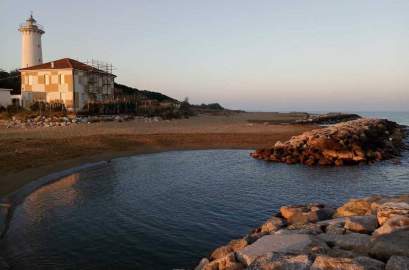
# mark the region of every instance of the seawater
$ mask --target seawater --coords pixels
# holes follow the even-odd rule
[[[397,194],[409,192],[409,155],[405,152],[400,161],[385,161],[369,166],[322,168],[270,163],[249,158],[249,151],[231,150],[167,152],[116,159],[108,164],[65,177],[59,181],[41,188],[31,194],[15,209],[9,229],[0,245],[1,255],[5,257],[14,269],[159,269],[192,268],[202,257],[206,256],[215,248],[243,235],[262,223],[282,205],[309,202],[321,202],[331,205],[337,205],[352,197],[358,197],[373,194]]]

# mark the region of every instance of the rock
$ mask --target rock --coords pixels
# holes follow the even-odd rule
[[[239,262],[238,263],[236,259],[234,253],[231,253],[226,256],[208,263],[203,266],[202,270],[244,270],[244,266]]]
[[[391,256],[386,265],[386,266],[385,270],[409,270],[409,257],[399,256]]]
[[[238,240],[234,240],[230,241],[228,245],[222,246],[214,250],[210,256],[211,260],[215,260],[226,256],[232,252],[234,252],[243,248],[248,244],[246,240],[247,239],[236,239]]]
[[[377,215],[378,221],[380,225],[383,225],[387,220],[393,216],[399,215],[401,216],[405,216],[409,217],[409,203],[403,202],[388,202],[383,204],[378,208]]]
[[[266,221],[263,225],[254,231],[256,233],[266,233],[266,234],[277,231],[278,230],[284,226],[285,226],[286,222],[282,219],[277,217],[272,217]]]
[[[3,259],[5,258],[0,257],[0,270],[8,270],[12,268],[8,265],[8,263]]]
[[[203,270],[205,266],[209,264],[209,260],[206,258],[202,258],[198,265],[193,269],[196,270]]]
[[[342,206],[336,210],[335,217],[358,216],[367,215],[367,214],[371,214],[371,203],[364,199],[351,199],[346,203]]]
[[[277,142],[273,148],[261,149],[256,150],[251,156],[255,158],[290,164],[299,163],[308,165],[337,166],[359,164],[365,162],[369,163],[380,160],[390,158],[399,153],[402,148],[402,140],[404,136],[404,131],[397,123],[389,121],[385,119],[360,119],[334,125],[306,132],[298,136],[294,136],[289,140],[285,142]]]
[[[10,205],[8,204],[0,204],[0,237],[2,236],[6,228],[7,216],[9,211]]]
[[[280,208],[280,212],[283,217],[287,220],[289,220],[293,216],[300,213],[307,212],[308,212],[308,208],[304,205],[286,205],[288,206],[283,206]]]
[[[326,207],[315,210],[312,210],[309,214],[309,221],[312,222],[317,222],[319,221],[331,219],[335,212],[335,209],[327,207]]]
[[[346,250],[336,247],[335,247],[328,250],[325,255],[332,257],[352,258],[354,258],[361,255],[353,252],[354,251]]]
[[[256,259],[246,270],[306,270],[310,269],[312,262],[307,255],[288,255],[277,253],[270,253],[270,254],[262,256]]]
[[[276,234],[306,234],[317,235],[323,233],[321,226],[314,223],[305,224],[301,224],[297,223],[299,224],[294,224],[290,225],[286,228],[284,228],[276,232]]]
[[[319,253],[323,250],[329,248],[323,243],[317,239],[310,235],[302,234],[297,234],[281,235],[275,234],[273,235],[266,235],[262,237],[254,243],[244,248],[236,253],[237,257],[240,262],[247,266],[251,264],[257,257],[273,252],[280,253],[294,253],[298,254]]]
[[[328,246],[333,247],[337,247],[346,250],[351,250],[359,253],[366,254],[368,250],[370,243],[370,236],[365,234],[353,233],[346,234],[342,235],[330,234],[326,233],[324,234],[318,235],[319,238],[327,243]]]
[[[327,256],[323,256],[319,255],[321,256],[317,256],[313,264],[310,269],[313,270],[379,270],[384,270],[384,263],[380,261],[366,257],[348,258],[336,258]]]
[[[345,228],[346,229],[353,232],[370,234],[371,233],[377,229],[378,225],[378,221],[376,216],[374,215],[370,215],[366,216],[351,216],[347,218],[346,217]]]
[[[334,209],[323,206],[325,205],[314,203],[316,204],[302,205],[290,205],[281,207],[280,210],[281,215],[286,219],[289,224],[305,224],[313,222],[317,222],[323,220],[330,219],[334,213]]]
[[[372,234],[375,236],[379,236],[384,234],[388,234],[398,230],[409,230],[409,217],[403,216],[394,216],[390,218],[389,218],[385,223]]]
[[[345,234],[346,230],[344,227],[344,224],[331,224],[326,227],[325,231],[327,234],[331,234],[340,235]]]
[[[230,246],[222,246],[215,249],[210,256],[210,259],[213,260],[219,259],[226,256],[232,252],[234,252],[233,251]]]
[[[241,249],[247,246],[248,244],[247,240],[244,238],[240,239],[232,240],[229,242],[229,245],[233,251],[236,251]]]
[[[401,256],[409,256],[409,231],[402,230],[400,231],[396,231],[389,234],[385,234],[373,239],[369,249],[369,253],[372,257],[377,258],[382,260],[386,260],[390,258],[390,257],[394,255]]]
[[[345,226],[346,217],[341,217],[337,218],[319,222],[316,224],[320,225],[327,234],[344,234],[346,230],[345,231],[344,224]]]

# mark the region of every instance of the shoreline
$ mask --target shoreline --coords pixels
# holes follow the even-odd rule
[[[132,121],[120,123],[108,122],[65,127],[26,129],[0,129],[0,176],[0,197],[7,195],[24,185],[42,176],[86,163],[133,155],[174,150],[229,149],[253,149],[270,146],[279,140],[286,140],[293,136],[317,127],[316,125],[281,125],[249,124],[247,119],[268,117],[263,114],[254,116],[250,113],[233,116],[204,116],[167,122],[145,123],[138,121]]]
[[[234,239],[212,251],[209,256],[201,259],[194,270],[211,270],[278,269],[332,270],[347,269],[380,270],[409,269],[409,193],[394,196],[374,195],[362,198],[350,198],[344,204],[333,207],[317,202],[311,202],[300,205],[282,205],[278,211],[273,212],[270,218],[262,225],[252,230],[242,238]]]

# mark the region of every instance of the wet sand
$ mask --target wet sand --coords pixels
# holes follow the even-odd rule
[[[284,121],[293,120],[296,116],[289,114],[263,113],[236,113],[222,116],[201,115],[187,119],[167,121],[149,122],[139,119],[120,123],[116,122],[104,122],[89,124],[74,125],[67,127],[39,128],[31,129],[12,129],[0,128],[0,190],[1,197],[42,176],[86,163],[112,159],[116,157],[173,150],[222,149],[252,149],[271,146],[278,140],[286,140],[293,136],[312,129],[317,126],[268,124],[262,121],[280,120]],[[256,124],[248,121],[257,120]]]

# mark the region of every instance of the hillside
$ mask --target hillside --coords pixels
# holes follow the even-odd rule
[[[123,94],[128,95],[134,95],[134,94],[138,95],[142,95],[149,99],[154,99],[160,101],[170,100],[171,101],[177,101],[177,100],[161,93],[147,90],[141,90],[121,84],[117,83],[115,83],[115,88],[120,90]]]

